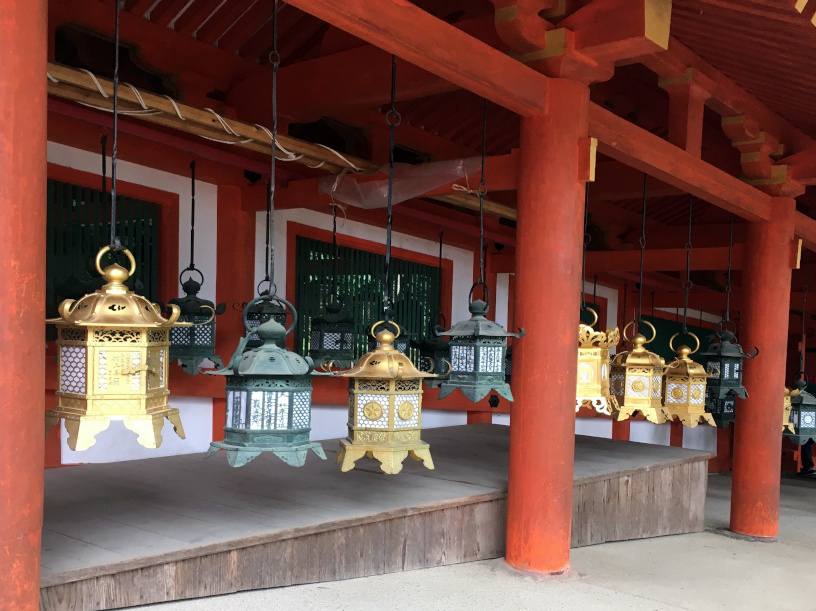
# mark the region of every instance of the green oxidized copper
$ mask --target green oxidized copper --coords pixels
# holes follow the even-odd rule
[[[246,306],[244,313],[246,335],[240,341],[227,367],[210,374],[227,376],[226,391],[226,416],[225,437],[223,441],[212,442],[208,456],[222,449],[226,451],[230,465],[239,468],[263,452],[271,452],[290,465],[299,467],[304,464],[308,451],[312,450],[322,459],[326,458],[321,445],[310,441],[311,375],[314,365],[310,357],[303,357],[280,346],[297,323],[297,314],[291,304],[278,297],[261,296]],[[287,330],[272,317],[255,328],[248,325],[247,314],[257,301],[274,299],[290,308],[293,315],[293,323]],[[261,344],[253,348],[246,348],[253,334]]]
[[[202,284],[192,278],[188,278],[181,286],[186,296],[170,300],[169,303],[179,306],[181,313],[179,320],[194,325],[189,327],[177,327],[170,330],[170,359],[179,361],[184,371],[191,375],[199,374],[201,362],[208,360],[223,368],[221,357],[215,354],[215,316],[223,313],[226,305],[222,303],[217,306],[211,301],[203,299],[198,296]]]

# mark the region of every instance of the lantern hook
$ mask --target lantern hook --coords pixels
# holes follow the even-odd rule
[[[700,346],[700,341],[697,335],[689,331],[684,334],[693,338],[696,343],[696,347],[688,354],[695,354],[699,350]],[[673,345],[673,340],[677,337],[681,335],[681,333],[677,332],[670,338],[669,342],[669,346],[672,352],[677,352]]]
[[[269,296],[271,298],[275,297],[277,290],[277,286],[271,279],[267,277],[260,281],[256,287],[259,297]],[[267,289],[262,291],[261,288],[264,284],[264,283],[268,283],[269,285]]]
[[[483,280],[479,280],[473,284],[469,292],[468,300],[470,304],[473,300],[473,291],[477,288],[475,287],[481,286],[484,290],[484,295],[486,298],[486,302],[488,305],[488,311],[489,309],[490,295],[490,291],[488,285]]]
[[[104,273],[101,267],[101,258],[112,249],[110,245],[106,245],[97,253],[95,261],[95,266],[98,273],[104,277]],[[129,277],[135,274],[136,270],[136,262],[130,250],[124,248],[120,250],[126,255],[130,264],[130,269],[128,273]]]
[[[633,320],[626,324],[623,331],[623,336],[626,341],[632,342],[632,338],[630,338],[627,334],[628,329],[633,325],[638,324],[644,324],[648,326],[652,331],[652,337],[643,342],[646,344],[651,343],[656,337],[656,329],[651,323],[646,320],[640,319],[642,320]]]

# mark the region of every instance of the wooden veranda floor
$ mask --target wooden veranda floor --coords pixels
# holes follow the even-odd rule
[[[431,472],[409,458],[400,476],[383,475],[374,461],[361,459],[356,470],[343,474],[335,463],[337,441],[324,441],[328,462],[310,455],[304,468],[292,469],[273,456],[261,456],[240,470],[229,467],[223,454],[206,460],[194,455],[47,470],[46,475],[42,563],[42,605],[44,609],[102,609],[226,593],[241,590],[343,579],[503,556],[509,427],[483,424],[425,430],[422,438],[430,443],[436,469]],[[572,541],[574,547],[603,542],[703,530],[708,453],[685,449],[577,436]]]

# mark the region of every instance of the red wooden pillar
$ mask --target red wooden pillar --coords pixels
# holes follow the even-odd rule
[[[746,348],[759,347],[759,356],[745,365],[744,384],[750,394],[749,399],[740,402],[737,409],[734,435],[732,492],[730,529],[735,532],[758,537],[776,537],[778,530],[781,444],[780,425],[783,408],[783,391],[786,379],[786,365],[791,277],[791,242],[793,238],[793,216],[795,200],[777,197],[774,201],[774,214],[771,220],[749,224],[745,243],[750,247],[745,249],[743,319],[741,344]]]
[[[527,335],[514,343],[513,384],[514,403],[511,417],[506,562],[521,570],[550,573],[564,571],[569,565],[572,505],[575,413],[574,409],[577,361],[576,330],[579,324],[584,183],[586,168],[580,166],[579,141],[587,136],[588,86],[572,81],[553,79],[548,94],[547,114],[522,118],[518,193],[517,266],[515,301],[515,323],[527,330]]]
[[[5,113],[0,125],[0,209],[3,213],[0,236],[3,252],[0,262],[0,308],[8,323],[0,326],[0,342],[7,356],[0,375],[0,428],[5,436],[0,448],[0,609],[36,610],[39,604],[40,554],[43,503],[45,366],[44,339],[46,204],[46,0],[4,0],[0,5],[3,40],[0,50],[0,106]]]

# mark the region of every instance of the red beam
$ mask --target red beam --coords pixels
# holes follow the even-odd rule
[[[631,272],[638,271],[640,263],[640,251],[587,251],[586,266],[588,274],[607,272],[627,271]],[[679,249],[664,249],[646,250],[644,258],[644,271],[684,271],[686,267],[686,250]],[[694,248],[691,255],[690,266],[692,270],[726,270],[728,266],[728,247]],[[732,269],[742,269],[742,245],[735,245],[733,254]]]
[[[589,134],[599,140],[598,151],[717,206],[748,220],[762,220],[770,218],[772,214],[771,197],[749,185],[660,138],[634,125],[596,104],[591,104],[589,112]]]
[[[496,49],[404,0],[382,0],[373,7],[370,0],[347,0],[341,3],[331,0],[291,0],[291,4],[339,28],[440,77],[490,100],[521,115],[535,114],[545,110],[548,79]]]

